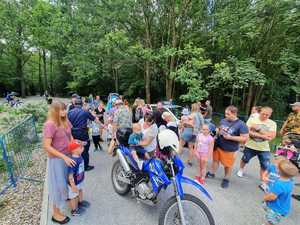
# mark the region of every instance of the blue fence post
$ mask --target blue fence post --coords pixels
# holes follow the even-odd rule
[[[14,177],[13,170],[13,164],[9,158],[7,154],[6,146],[5,145],[4,138],[2,135],[0,138],[0,144],[2,148],[2,156],[4,161],[6,162],[7,166],[7,171],[10,183],[13,187],[16,187],[16,181]]]

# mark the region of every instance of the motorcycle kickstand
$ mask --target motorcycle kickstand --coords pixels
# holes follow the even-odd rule
[[[133,198],[137,197],[136,196],[134,189],[135,188],[131,188],[131,197]]]

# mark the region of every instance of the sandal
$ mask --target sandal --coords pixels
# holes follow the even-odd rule
[[[55,223],[63,224],[67,224],[70,220],[70,219],[67,215],[64,220],[61,221],[57,220],[52,216],[52,221]]]

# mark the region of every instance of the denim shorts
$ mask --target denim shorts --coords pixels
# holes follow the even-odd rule
[[[79,193],[77,193],[73,192],[73,191],[70,185],[68,185],[68,199],[73,199],[77,197],[78,195],[79,197]],[[82,185],[83,187],[82,183],[78,184],[75,186],[79,189],[77,190],[82,190]]]
[[[184,128],[183,133],[181,135],[181,139],[188,143],[195,143],[196,139],[196,136],[193,131],[193,128]]]
[[[268,222],[269,223],[273,225],[279,224],[282,219],[283,216],[280,214],[274,211],[268,207],[267,206],[265,203],[263,203],[263,207],[266,213],[265,217]]]
[[[255,150],[245,147],[243,155],[242,160],[244,163],[248,163],[253,157],[257,156],[259,160],[261,168],[266,171],[270,162],[270,159],[271,155],[269,151],[259,151]]]

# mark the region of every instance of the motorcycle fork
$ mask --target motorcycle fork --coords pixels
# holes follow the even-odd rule
[[[181,199],[179,194],[176,180],[175,175],[173,164],[173,162],[171,161],[169,162],[172,174],[172,177],[173,183],[176,199],[178,204],[178,208],[181,222],[181,225],[186,225],[186,221],[184,217],[183,207],[182,204]]]

